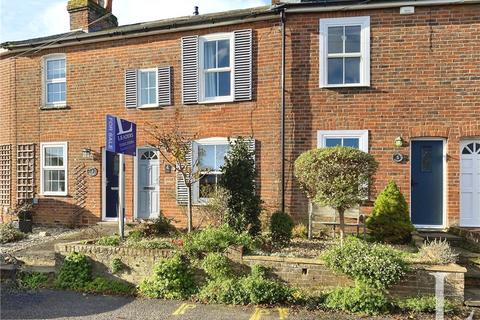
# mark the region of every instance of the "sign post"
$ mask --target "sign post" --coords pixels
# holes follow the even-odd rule
[[[118,212],[119,234],[122,239],[124,238],[125,203],[125,173],[124,156],[125,154],[135,156],[136,154],[136,124],[114,116],[106,115],[106,150],[112,152],[119,154],[119,191],[118,198],[119,202],[118,207]]]

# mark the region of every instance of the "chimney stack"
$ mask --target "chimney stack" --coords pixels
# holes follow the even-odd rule
[[[118,26],[117,18],[112,13],[112,0],[68,0],[67,10],[70,16],[70,30],[82,29],[86,32],[94,32],[116,27]],[[98,22],[92,23],[97,20]]]

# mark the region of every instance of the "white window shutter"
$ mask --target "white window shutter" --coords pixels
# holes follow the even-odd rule
[[[165,67],[158,67],[157,79],[158,87],[158,106],[168,106],[172,104],[171,97],[171,66]]]
[[[199,66],[198,61],[199,51],[198,36],[188,36],[182,38],[182,100],[183,104],[194,104],[198,103],[198,68]]]
[[[244,101],[252,99],[252,29],[246,29],[244,30],[240,30],[234,31],[234,85],[235,101]]]
[[[188,189],[186,185],[183,180],[182,175],[178,172],[176,172],[176,192],[177,204],[180,205],[188,205]],[[190,151],[187,155],[187,160],[192,166],[192,153],[193,143]]]
[[[127,69],[125,72],[125,106],[128,108],[136,108],[137,106],[137,70],[135,69]]]

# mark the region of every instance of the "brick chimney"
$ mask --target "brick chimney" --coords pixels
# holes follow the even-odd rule
[[[67,10],[70,16],[70,30],[82,29],[86,32],[94,32],[116,27],[118,26],[117,18],[112,13],[112,0],[68,0]],[[108,14],[110,15],[92,24],[96,20]]]

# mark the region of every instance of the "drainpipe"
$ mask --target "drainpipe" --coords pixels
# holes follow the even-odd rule
[[[285,10],[283,7],[280,12],[280,18],[282,38],[281,51],[281,129],[280,133],[281,137],[281,211],[284,212],[285,210],[285,38],[286,40],[285,31],[285,27],[286,21]]]

